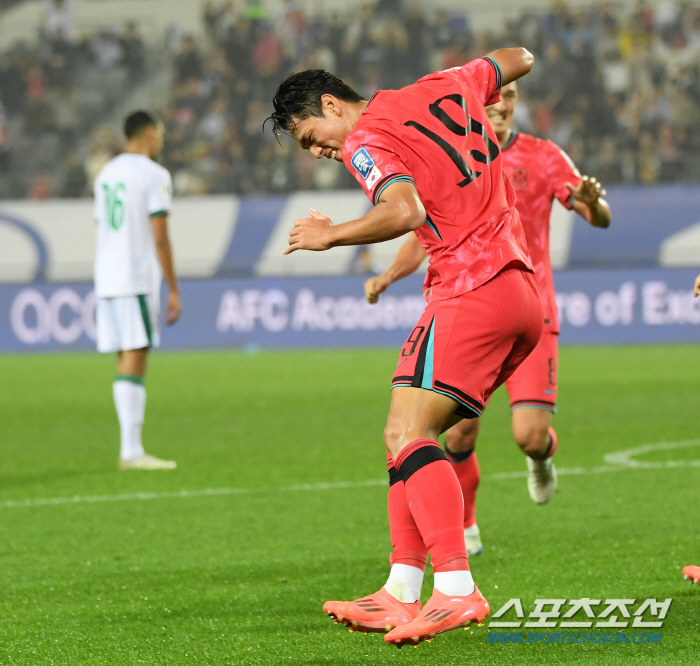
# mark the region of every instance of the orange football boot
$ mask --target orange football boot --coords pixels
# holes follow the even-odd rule
[[[700,566],[687,565],[689,566],[684,567],[682,571],[685,579],[700,585]]]
[[[414,621],[395,628],[384,637],[385,641],[400,648],[404,645],[411,645],[416,646],[423,641],[431,641],[434,636],[462,627],[468,630],[473,622],[479,625],[483,624],[490,611],[490,606],[476,586],[474,592],[467,597],[452,597],[444,594],[435,589],[430,599],[420,612]]]
[[[413,621],[419,613],[421,606],[421,602],[409,603],[402,603],[389,594],[383,586],[378,592],[355,601],[346,602],[338,601],[328,601],[323,606],[323,610],[336,624],[342,623],[352,631],[371,632],[387,632],[398,626],[404,625]]]

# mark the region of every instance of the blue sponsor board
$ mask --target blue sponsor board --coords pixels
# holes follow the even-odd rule
[[[608,187],[606,197],[612,210],[613,220],[611,226],[603,232],[579,220],[573,226],[570,250],[567,265],[569,269],[590,268],[645,268],[658,266],[662,242],[697,223],[700,218],[700,187],[689,185],[658,185],[660,186]]]
[[[399,346],[408,335],[425,306],[421,295],[422,279],[414,275],[392,286],[376,305],[368,305],[363,296],[363,277],[182,281],[183,312],[180,322],[162,330],[163,349],[242,347],[253,344],[262,347],[330,347]],[[555,274],[561,325],[561,340],[563,344],[652,343],[700,341],[700,300],[691,295],[696,270],[656,269],[652,270],[568,271]],[[0,286],[0,352],[54,351],[61,349],[94,349],[95,328],[94,319],[95,299],[91,284]]]
[[[651,269],[645,270],[564,271],[554,274],[561,329],[560,338],[563,344],[656,343],[700,341],[700,298],[693,297],[693,287],[697,269]]]

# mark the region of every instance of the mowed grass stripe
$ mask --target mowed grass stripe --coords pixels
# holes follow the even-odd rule
[[[494,396],[482,420],[477,455],[483,473],[476,510],[485,550],[470,561],[474,578],[495,611],[512,598],[521,598],[527,615],[538,598],[673,599],[660,644],[643,646],[567,645],[489,646],[486,629],[453,632],[407,653],[384,645],[381,636],[357,636],[333,625],[321,610],[325,599],[356,598],[376,591],[387,579],[390,544],[386,511],[386,472],[382,438],[397,350],[263,352],[250,356],[233,351],[153,354],[147,382],[148,402],[144,439],[148,452],[178,461],[178,469],[165,473],[117,472],[118,430],[110,391],[115,359],[97,354],[0,357],[1,502],[60,499],[62,505],[7,508],[0,513],[0,665],[68,665],[267,666],[283,664],[464,666],[467,662],[526,666],[546,664],[700,664],[700,588],[684,581],[680,569],[700,558],[700,532],[693,528],[692,512],[700,503],[698,449],[637,451],[645,443],[675,443],[699,437],[700,346],[561,349],[558,412],[554,419],[561,445],[557,457],[561,491],[543,508],[528,498],[523,457],[512,441],[508,404],[502,391]],[[112,497],[162,497],[162,501],[112,501]],[[605,455],[620,453],[625,464],[605,466]],[[433,581],[428,570],[422,600],[429,597]],[[104,498],[110,500],[76,504],[71,498]]]
[[[164,492],[141,493],[114,495],[60,497],[50,498],[38,498],[0,502],[0,508],[13,508],[127,501],[144,501],[162,499],[179,499],[288,492],[311,491],[322,491],[381,486],[387,486],[387,479],[370,479],[365,481],[306,484],[297,484],[288,486],[259,488],[213,488]],[[652,462],[638,462],[634,465],[614,466],[607,465],[590,468],[567,468],[557,469],[558,475],[565,476],[609,473],[636,470],[663,469],[674,469],[682,467],[700,467],[700,460]],[[483,475],[482,480],[490,481],[526,478],[528,474],[527,470]]]

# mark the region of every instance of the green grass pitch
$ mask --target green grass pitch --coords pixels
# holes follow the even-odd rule
[[[691,445],[648,452],[634,458],[657,466],[600,472],[606,454],[643,445],[700,439],[700,346],[637,347],[564,348],[561,352],[557,466],[584,472],[560,476],[560,491],[548,506],[536,507],[529,499],[524,478],[503,472],[523,472],[526,462],[511,441],[506,397],[499,391],[486,413],[478,449],[482,475],[477,514],[486,550],[471,561],[474,577],[495,611],[512,597],[522,598],[527,614],[537,598],[674,598],[659,645],[494,645],[487,643],[487,626],[452,632],[414,650],[386,646],[379,635],[362,636],[333,625],[320,609],[326,598],[353,598],[376,591],[386,579],[389,553],[384,456],[381,438],[396,350],[265,352],[250,356],[237,352],[158,353],[152,357],[144,438],[149,452],[178,460],[174,472],[117,472],[116,465],[118,431],[111,398],[112,358],[90,354],[0,357],[0,664],[151,664],[155,665],[366,664],[699,664],[700,588],[682,580],[681,566],[700,563],[700,482],[700,447]],[[428,570],[423,600],[431,593],[432,574]],[[42,502],[73,497],[80,501]]]

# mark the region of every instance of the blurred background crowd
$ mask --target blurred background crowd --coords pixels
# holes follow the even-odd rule
[[[172,28],[153,46],[146,45],[135,22],[76,35],[72,25],[72,0],[47,0],[42,37],[35,45],[18,43],[0,54],[0,198],[76,197],[90,194],[91,182],[103,164],[120,150],[121,141],[115,121],[135,102],[157,111],[168,129],[162,162],[173,174],[176,194],[238,193],[243,194],[352,187],[354,180],[341,165],[309,156],[261,129],[277,85],[292,70],[321,67],[335,73],[368,98],[376,89],[401,87],[434,70],[456,66],[502,46],[524,45],[536,55],[536,67],[522,82],[517,128],[554,141],[566,150],[581,169],[607,183],[700,182],[700,135],[696,130],[700,114],[700,3],[671,0],[640,0],[635,3],[594,2],[582,9],[557,0],[545,12],[524,12],[499,30],[474,31],[468,15],[421,9],[421,2],[390,0],[351,4],[348,12],[306,15],[295,0],[285,0],[276,12],[268,12],[259,0],[212,0],[204,5],[201,31],[194,36]]]

